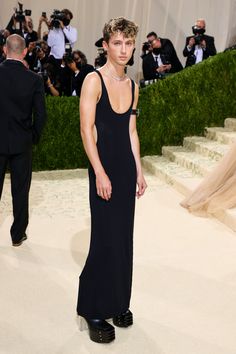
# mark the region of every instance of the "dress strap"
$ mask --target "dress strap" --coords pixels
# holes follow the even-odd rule
[[[131,109],[133,106],[135,95],[135,84],[133,80],[131,78],[132,92],[132,100]]]
[[[103,78],[100,72],[96,69],[94,71],[98,74],[100,78],[102,83],[104,84]]]

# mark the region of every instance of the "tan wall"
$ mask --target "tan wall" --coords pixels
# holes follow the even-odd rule
[[[128,70],[132,77],[137,79],[141,77],[141,66],[142,62],[139,56],[141,51],[141,46],[145,39],[147,33],[152,30],[156,31],[161,37],[169,38],[173,43],[177,51],[180,60],[184,64],[184,59],[182,53],[186,36],[191,34],[191,27],[194,23],[196,18],[202,17],[206,19],[207,25],[207,34],[214,36],[217,50],[222,51],[228,46],[236,41],[236,27],[235,23],[236,7],[236,0],[198,0],[78,0],[42,0],[38,1],[28,0],[23,0],[24,8],[32,9],[32,16],[36,30],[38,23],[38,19],[44,10],[49,15],[56,9],[61,9],[67,7],[73,12],[74,16],[72,23],[78,30],[78,40],[76,47],[83,51],[86,55],[89,62],[93,64],[96,53],[95,41],[102,36],[102,28],[105,22],[112,17],[124,16],[135,21],[140,27],[137,43],[135,57],[135,65]],[[18,3],[14,0],[1,0],[0,24],[0,28],[4,28],[13,12],[13,8]]]

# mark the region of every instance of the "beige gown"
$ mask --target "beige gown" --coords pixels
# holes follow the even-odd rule
[[[194,191],[179,204],[184,207],[190,211],[198,215],[205,216],[209,214],[213,214],[219,211],[231,208],[236,207],[236,142],[235,142],[213,170],[208,174]]]

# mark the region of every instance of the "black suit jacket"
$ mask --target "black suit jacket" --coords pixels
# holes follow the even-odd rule
[[[13,154],[22,153],[32,146],[32,143],[38,143],[46,118],[45,99],[43,81],[41,77],[27,69],[22,62],[9,59],[0,64],[0,154]]]
[[[169,39],[165,39],[161,38],[160,41],[161,41],[161,45],[160,54],[163,64],[169,63],[171,64],[171,68],[170,73],[174,73],[182,70],[184,68],[183,67],[179,60],[174,47],[172,43]],[[153,57],[152,53],[148,53],[147,55],[143,57],[143,75],[145,80],[151,80],[157,78],[158,78],[158,74],[156,72],[156,68],[158,67]]]
[[[206,49],[203,49],[203,60],[207,59],[209,56],[213,56],[216,54],[216,50],[214,42],[214,37],[210,36],[204,34],[202,38],[203,39],[206,41]],[[186,43],[183,52],[183,56],[187,58],[185,67],[195,64],[196,59],[194,54],[195,48],[195,46],[194,45],[190,51],[189,51],[187,47],[189,42],[190,38],[193,38],[195,36],[190,36],[186,38]]]

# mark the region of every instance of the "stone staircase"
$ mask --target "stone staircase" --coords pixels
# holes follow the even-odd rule
[[[145,169],[171,185],[185,196],[195,189],[196,187],[207,173],[211,171],[217,163],[229,149],[232,142],[236,140],[236,119],[232,118],[225,119],[224,127],[206,128],[205,133],[205,137],[200,137],[196,136],[184,138],[183,146],[163,146],[162,151],[162,156],[147,156],[142,159],[143,168]],[[236,231],[236,208],[220,212],[217,212],[214,216],[233,230]]]

